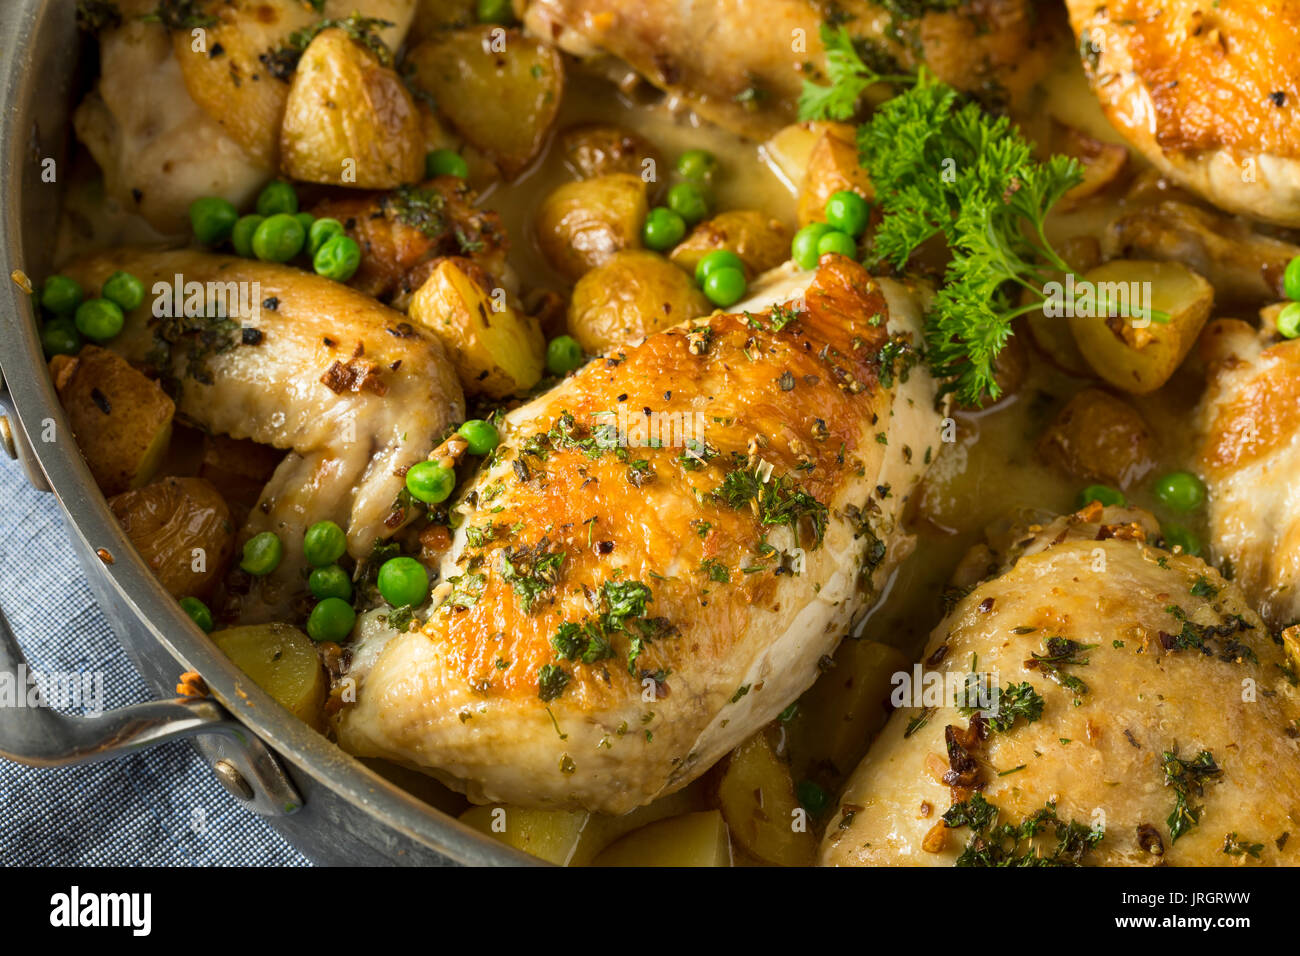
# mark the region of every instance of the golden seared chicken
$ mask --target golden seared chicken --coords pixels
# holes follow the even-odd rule
[[[1199,467],[1209,490],[1209,532],[1213,554],[1274,628],[1300,623],[1300,491],[1295,480],[1300,463],[1300,340],[1271,341],[1272,336],[1238,320],[1218,320],[1202,332],[1201,349],[1208,366],[1209,385],[1201,407]]]
[[[1158,168],[1225,209],[1279,224],[1300,225],[1300,92],[1293,65],[1300,48],[1300,0],[1106,0],[1066,0],[1090,81],[1113,125]]]
[[[915,362],[921,310],[905,287],[877,282],[851,260],[828,255],[814,276],[782,272],[749,310],[691,321],[587,365],[558,386],[505,416],[501,445],[458,504],[459,525],[434,596],[436,609],[421,630],[363,635],[351,659],[358,700],[339,714],[336,736],[345,750],[418,766],[478,801],[623,812],[684,786],[807,689],[851,622],[878,595],[888,570],[909,548],[898,518],[939,439],[933,382]]]
[[[1199,865],[1300,863],[1300,714],[1291,666],[1241,591],[1198,558],[1157,549],[1146,541],[1158,528],[1145,512],[1096,506],[1027,530],[997,576],[972,589],[934,631],[923,661],[895,692],[910,690],[851,779],[829,819],[820,860],[829,865]]]
[[[805,79],[820,81],[825,58],[818,31],[827,16],[824,5],[810,0],[711,0],[707,2],[646,2],[642,0],[530,0],[524,22],[531,31],[582,57],[611,54],[712,122],[752,138],[764,138],[795,119],[797,101]],[[894,61],[903,69],[914,70],[923,61],[942,79],[964,90],[1017,98],[1045,72],[1056,35],[1053,16],[1036,9],[1033,0],[961,0],[924,9],[915,4],[888,4],[849,0],[836,4],[839,22],[879,60]]]
[[[274,573],[256,583],[239,613],[244,623],[284,619],[294,599],[304,593],[302,542],[307,527],[320,520],[333,520],[347,532],[349,554],[366,558],[377,539],[391,534],[410,517],[400,503],[405,467],[425,458],[447,429],[464,417],[463,396],[439,340],[408,323],[404,316],[341,284],[290,267],[192,251],[119,250],[85,257],[63,271],[94,289],[119,268],[139,277],[148,291],[144,305],[127,313],[125,331],[110,346],[130,361],[153,366],[173,387],[178,415],[208,431],[289,450],[250,514],[239,541],[268,529],[280,535],[285,556]],[[172,304],[175,283],[185,283],[183,304],[209,315],[158,316]]]

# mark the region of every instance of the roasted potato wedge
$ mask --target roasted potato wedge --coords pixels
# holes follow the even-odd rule
[[[789,767],[774,751],[763,730],[731,752],[718,784],[717,797],[719,807],[731,834],[743,849],[764,862],[786,866],[810,866],[816,848],[807,815],[796,798]]]
[[[720,214],[696,226],[689,236],[676,246],[670,254],[671,260],[692,275],[700,259],[710,252],[721,249],[733,252],[743,261],[749,278],[775,267],[790,258],[791,234],[784,224],[755,210],[732,210]]]
[[[1098,481],[1124,489],[1131,487],[1151,471],[1155,464],[1153,436],[1142,416],[1126,401],[1099,389],[1091,388],[1078,392],[1059,413],[1040,439],[1038,445],[1039,454],[1050,464],[1081,482]]]
[[[1081,352],[1098,376],[1121,389],[1134,394],[1146,394],[1159,388],[1171,377],[1190,350],[1211,312],[1215,291],[1205,279],[1180,263],[1131,260],[1115,260],[1087,272],[1084,277],[1097,296],[1114,305],[1131,304],[1128,311],[1135,312],[1131,300],[1139,297],[1141,304],[1168,314],[1168,321],[1135,320],[1113,315],[1109,318],[1074,315],[1068,321]]]
[[[1072,156],[1079,161],[1083,180],[1068,191],[1062,198],[1063,207],[1068,209],[1106,189],[1120,177],[1124,170],[1128,157],[1128,150],[1124,145],[1100,141],[1075,128],[1053,119],[1051,130],[1051,153]]]
[[[565,184],[552,191],[543,201],[536,215],[535,224],[539,245],[550,264],[558,271],[575,280],[591,269],[605,262],[620,250],[640,248],[640,231],[647,212],[646,185],[638,176],[620,173]]]
[[[109,508],[161,584],[175,597],[207,597],[225,570],[233,551],[234,529],[227,504],[215,487],[204,479],[167,477],[149,485],[108,498]]]
[[[797,194],[803,182],[812,150],[818,141],[825,123],[813,121],[794,124],[784,127],[760,146],[760,156],[768,166],[784,183],[792,194]]]
[[[600,123],[590,123],[567,127],[560,136],[566,165],[581,178],[586,179],[617,173],[633,174],[647,182],[657,181],[663,158],[658,150],[642,136],[617,125]]]
[[[471,260],[453,257],[441,260],[412,298],[409,316],[438,336],[447,348],[466,392],[500,398],[526,390],[540,379],[544,366],[544,341],[534,323],[508,303],[503,289],[499,289],[488,274]]]
[[[86,346],[76,357],[56,356],[50,363],[51,375],[83,457],[105,495],[114,495],[145,484],[152,478],[167,448],[171,434],[175,405],[157,384],[115,353],[95,346]]]
[[[704,811],[665,819],[632,832],[612,844],[593,860],[592,866],[633,867],[725,867],[731,865],[731,849],[726,823],[719,811]]]
[[[407,63],[413,70],[415,84],[433,96],[439,110],[465,139],[492,159],[507,179],[515,179],[539,154],[558,111],[564,84],[563,60],[552,46],[524,36],[520,31],[485,25],[437,33],[408,52]]]
[[[280,134],[281,170],[291,178],[314,183],[382,189],[420,180],[424,171],[424,136],[420,117],[410,93],[396,72],[379,61],[375,54],[349,37],[342,29],[332,28],[318,33],[301,56],[289,93]]]
[[[816,221],[825,221],[825,205],[832,194],[843,190],[852,190],[870,201],[875,197],[874,188],[866,171],[859,162],[855,128],[844,123],[825,123],[809,154],[799,194],[797,214],[800,227]]]
[[[327,690],[327,680],[314,643],[304,632],[287,624],[271,623],[236,627],[213,632],[211,637],[216,646],[240,668],[249,678],[288,710],[309,725],[319,730],[322,725],[322,710]]]
[[[608,261],[586,273],[575,285],[567,314],[568,330],[589,354],[599,354],[639,340],[650,334],[688,319],[708,314],[712,307],[691,277],[658,254],[642,250],[628,250],[617,253]]]

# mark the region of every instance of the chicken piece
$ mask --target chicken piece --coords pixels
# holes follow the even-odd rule
[[[1263,4],[1250,0],[1108,0],[1066,0],[1088,77],[1112,124],[1158,168],[1226,210],[1285,225],[1300,225],[1300,95],[1290,66],[1300,48],[1300,0],[1284,0]]]
[[[496,278],[506,273],[507,236],[496,212],[474,207],[475,194],[462,179],[444,175],[416,186],[404,187],[392,191],[339,196],[321,201],[311,211],[314,216],[335,218],[344,225],[346,234],[357,241],[362,250],[361,265],[348,284],[367,294],[404,307],[412,295],[425,282],[443,256],[468,256]]]
[[[107,195],[122,207],[140,214],[155,228],[166,234],[182,234],[188,227],[187,207],[197,196],[218,195],[240,206],[248,201],[269,175],[269,167],[252,159],[187,95],[167,31],[159,24],[134,19],[131,7],[123,8],[123,25],[103,31],[99,37],[101,76],[95,88],[76,109],[73,120],[76,133],[103,171]]]
[[[1239,589],[1195,556],[1169,554],[1146,543],[1158,526],[1146,512],[1097,506],[1028,529],[999,575],[972,590],[933,632],[923,663],[896,677],[896,694],[908,705],[895,712],[847,786],[828,823],[820,860],[827,865],[1236,865],[1246,860],[1275,865],[1300,864],[1300,845],[1292,838],[1300,825],[1300,763],[1294,722],[1300,715],[1282,651]],[[995,685],[1000,692],[994,705],[986,691]]]
[[[314,521],[333,520],[347,531],[349,553],[360,559],[409,517],[398,502],[406,467],[425,458],[450,425],[463,420],[464,401],[456,376],[436,338],[406,323],[404,316],[345,286],[290,267],[189,251],[161,252],[125,248],[81,258],[63,271],[87,288],[96,288],[118,268],[136,275],[152,293],[152,312],[168,312],[175,283],[185,283],[184,302],[217,317],[152,317],[148,304],[128,313],[124,331],[110,346],[130,361],[154,365],[173,385],[178,414],[211,432],[290,450],[273,474],[240,534],[240,542],[262,531],[275,531],[283,541],[284,559],[274,573],[259,581],[244,601],[240,616],[244,623],[284,619],[293,599],[305,592],[302,534]]]
[[[716,313],[655,334],[611,358],[598,359],[504,419],[500,448],[456,507],[461,518],[424,630],[360,640],[348,676],[357,681],[357,703],[340,714],[336,736],[345,749],[362,756],[382,756],[422,768],[477,801],[622,813],[686,785],[806,690],[853,620],[878,596],[891,567],[911,548],[899,518],[939,437],[933,383],[911,347],[920,340],[920,308],[906,286],[875,281],[846,257],[826,256],[815,275],[782,270],[737,314]]]
[[[1176,200],[1167,200],[1126,214],[1110,225],[1106,238],[1106,258],[1156,259],[1183,263],[1205,277],[1215,289],[1217,303],[1241,303],[1257,305],[1283,296],[1283,277],[1287,264],[1300,253],[1300,246],[1262,234],[1240,220]]]
[[[681,100],[706,119],[753,139],[765,139],[795,119],[797,102],[804,79],[821,80],[825,61],[819,34],[825,6],[811,0],[719,0],[707,3],[646,4],[640,0],[532,0],[525,13],[525,24],[534,34],[552,39],[562,48],[585,58],[607,53],[624,61],[654,85]],[[1054,46],[1055,22],[1030,0],[962,0],[955,9],[909,15],[903,5],[847,0],[836,5],[839,18],[853,37],[909,71],[924,61],[940,78],[967,91],[1019,98],[1046,70]]]
[[[1208,516],[1211,552],[1274,628],[1300,622],[1300,491],[1294,478],[1300,465],[1300,339],[1269,343],[1270,336],[1239,320],[1217,320],[1202,333],[1201,352],[1207,363],[1208,385],[1198,416],[1200,438],[1199,469],[1209,489]]]

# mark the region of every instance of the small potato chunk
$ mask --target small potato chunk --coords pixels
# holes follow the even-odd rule
[[[327,690],[327,680],[314,643],[300,630],[285,623],[270,623],[231,628],[213,632],[211,637],[216,646],[240,668],[249,678],[293,714],[315,729],[322,728],[322,712]]]
[[[1038,450],[1047,461],[1065,473],[1083,482],[1097,481],[1127,489],[1142,479],[1155,465],[1152,436],[1142,416],[1127,402],[1099,389],[1088,388],[1078,393],[1061,411],[1038,442]]]
[[[516,179],[539,154],[560,106],[564,82],[563,60],[552,46],[524,36],[520,31],[484,25],[438,33],[411,50],[407,57],[417,85],[432,95],[440,111],[466,140],[493,160],[505,178]]]
[[[791,192],[797,194],[804,179],[812,149],[817,144],[826,123],[813,121],[794,124],[784,127],[761,145],[760,156],[767,165],[784,183]]]
[[[745,850],[765,862],[786,866],[806,866],[811,864],[815,847],[813,837],[804,811],[796,798],[788,766],[775,753],[764,732],[761,731],[732,751],[718,786],[718,805],[732,835]]]
[[[810,223],[825,221],[825,206],[830,196],[839,191],[848,190],[856,192],[869,201],[875,197],[874,188],[865,169],[860,165],[855,130],[850,124],[826,123],[810,152],[798,200],[798,222],[801,227]]]
[[[544,200],[537,213],[535,224],[540,248],[552,267],[575,281],[591,269],[607,261],[618,251],[641,247],[640,232],[647,210],[645,183],[637,176],[620,173],[565,184],[552,191]]]
[[[653,333],[710,312],[712,307],[690,276],[656,253],[640,250],[618,252],[610,260],[586,273],[574,287],[567,315],[568,330],[589,354],[600,354],[640,340]]]
[[[617,173],[624,173],[643,178],[649,171],[657,176],[663,160],[659,151],[642,136],[618,126],[609,124],[591,123],[566,128],[561,137],[566,165],[584,180]]]
[[[722,249],[735,253],[745,264],[748,279],[779,265],[790,259],[791,235],[787,227],[779,221],[754,210],[734,210],[723,213],[698,225],[670,254],[672,261],[692,275],[698,262],[709,252]]]
[[[109,507],[147,564],[169,593],[178,598],[189,596],[206,597],[222,574],[233,550],[234,531],[228,506],[216,488],[204,479],[168,477],[139,489],[113,496],[108,501]]]
[[[633,832],[615,842],[594,859],[592,866],[631,867],[726,867],[731,865],[731,852],[726,823],[719,811],[706,811],[674,817],[654,823]]]
[[[1053,119],[1051,137],[1051,153],[1071,156],[1079,161],[1083,180],[1067,192],[1062,198],[1064,208],[1070,208],[1102,191],[1116,181],[1123,171],[1128,157],[1128,148],[1119,144],[1102,142],[1073,127]]]
[[[441,260],[412,298],[409,316],[436,334],[448,349],[466,393],[502,398],[528,389],[540,379],[544,368],[544,341],[535,325],[506,302],[503,293],[481,267],[468,259],[451,257]]]
[[[1214,300],[1214,290],[1204,278],[1179,263],[1130,260],[1115,260],[1087,272],[1084,278],[1096,292],[1096,297],[1112,304],[1134,302],[1169,314],[1168,322],[1137,320],[1114,315],[1108,318],[1076,315],[1068,321],[1085,359],[1102,379],[1132,394],[1146,394],[1159,388],[1172,376],[1188,353],[1209,316]],[[1130,311],[1137,315],[1138,309],[1130,306]]]
[[[424,135],[420,117],[410,93],[395,71],[381,64],[374,54],[351,39],[342,29],[322,30],[304,51],[291,85],[280,133],[281,170],[287,177],[309,182],[365,188],[384,189],[419,180],[424,172]]]
[[[86,346],[76,357],[58,356],[50,363],[51,374],[60,399],[68,415],[71,429],[98,485],[105,495],[114,495],[145,484],[153,477],[170,441],[175,406],[157,382],[144,375],[116,353],[94,346]]]
[[[551,863],[562,866],[571,865],[592,815],[584,810],[555,810],[529,809],[499,804],[472,807],[460,816],[461,821],[509,846]]]

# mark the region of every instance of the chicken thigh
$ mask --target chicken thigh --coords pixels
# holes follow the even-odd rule
[[[643,343],[592,362],[550,391],[505,416],[500,445],[457,506],[460,523],[434,595],[435,611],[421,630],[362,635],[346,678],[356,681],[356,701],[338,716],[337,740],[354,755],[387,757],[425,770],[477,801],[624,812],[687,784],[810,686],[856,615],[878,596],[888,571],[910,548],[899,516],[941,437],[933,381],[915,362],[921,312],[909,288],[875,280],[848,258],[828,255],[814,275],[778,270],[759,300],[651,335]]]
[[[1028,528],[997,575],[969,592],[933,632],[923,663],[894,681],[900,704],[830,814],[820,859],[828,865],[1221,865],[1240,861],[1292,866],[1300,862],[1300,734],[1294,668],[1238,587],[1199,559],[1150,546],[1158,527],[1149,514],[1094,504],[1082,512]]]

